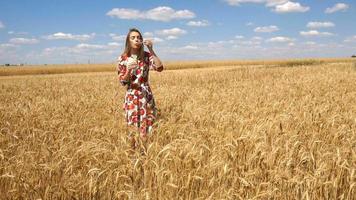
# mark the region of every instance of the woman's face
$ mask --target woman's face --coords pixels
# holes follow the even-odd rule
[[[135,49],[139,49],[141,47],[142,43],[142,39],[139,33],[134,31],[135,32],[131,32],[129,36],[130,44],[131,48]]]

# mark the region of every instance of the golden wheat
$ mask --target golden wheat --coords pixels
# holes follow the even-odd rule
[[[297,59],[275,60],[237,60],[215,61],[168,61],[164,63],[165,69],[168,70],[184,69],[199,68],[208,68],[206,67],[214,68],[226,66],[237,66],[260,65],[269,66],[273,67],[278,66],[284,66],[288,67],[304,65],[315,65],[325,63],[350,63],[355,62],[355,59],[349,58],[324,58],[322,59]],[[0,67],[0,76],[26,75],[43,74],[53,74],[72,73],[95,72],[109,72],[115,70],[114,64],[58,64],[56,65],[46,65],[22,66]]]
[[[238,66],[164,71],[160,73],[152,72],[150,83],[160,112],[145,156],[138,151],[134,155],[130,155],[122,106],[125,89],[119,85],[115,72],[0,77],[1,92],[0,117],[0,194],[3,199],[198,199],[356,199],[356,167],[356,103],[356,71],[351,63],[324,63],[311,66],[288,67]]]

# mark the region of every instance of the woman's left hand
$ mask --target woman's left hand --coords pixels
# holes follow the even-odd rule
[[[153,47],[153,42],[150,40],[146,40],[142,43],[144,43],[144,45],[146,45],[148,49],[152,49]]]

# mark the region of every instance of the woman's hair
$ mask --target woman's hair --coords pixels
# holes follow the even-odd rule
[[[131,52],[130,37],[131,32],[137,32],[140,36],[143,41],[143,39],[142,35],[139,30],[135,28],[131,28],[128,33],[126,37],[126,39],[125,48],[123,53],[122,56],[129,56],[127,57],[131,56]],[[139,50],[138,56],[138,60],[143,60],[144,58],[144,47],[143,42]]]

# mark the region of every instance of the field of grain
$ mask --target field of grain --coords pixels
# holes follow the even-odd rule
[[[280,66],[288,66],[313,65],[319,65],[325,63],[351,63],[355,62],[355,58],[321,58],[317,59],[316,58],[312,59],[296,59],[274,60],[228,60],[220,61],[222,60],[212,61],[170,61],[164,62],[166,70],[176,70],[198,68],[213,68],[227,66],[247,66],[256,65],[273,66],[271,67]],[[40,65],[36,65],[20,66],[0,67],[0,76],[27,75],[50,74],[78,73],[89,72],[109,72],[113,71],[113,64],[64,64]]]
[[[133,155],[129,154],[129,144],[126,133],[126,126],[122,106],[125,88],[119,85],[115,71],[41,75],[7,76],[0,77],[0,199],[356,199],[356,65],[351,62],[324,62],[283,66],[253,65],[225,66],[193,69],[167,70],[160,73],[151,72],[150,82],[160,112],[145,156],[138,151]]]

